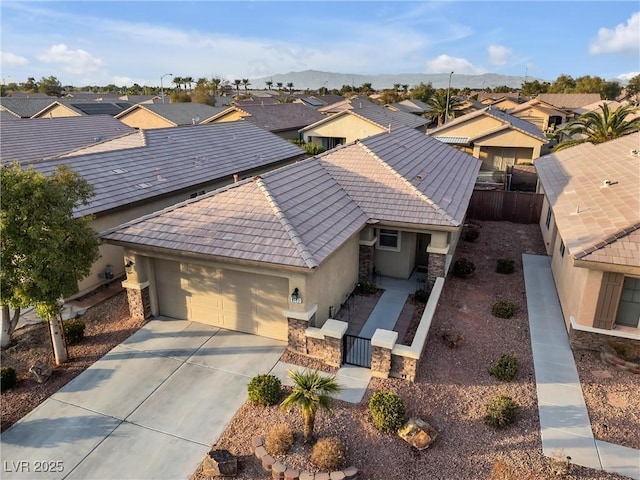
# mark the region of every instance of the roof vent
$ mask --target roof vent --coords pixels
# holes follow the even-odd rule
[[[640,154],[640,150],[635,149],[631,149],[629,153],[630,153],[630,156],[639,156]]]
[[[614,185],[618,183],[617,181],[612,181],[607,179],[603,181],[601,188],[606,188],[610,186]]]
[[[139,182],[138,187],[145,189],[150,187],[153,185],[146,183],[140,183]]]
[[[122,174],[128,172],[124,169],[120,168],[117,168],[112,170],[112,172],[116,174]]]

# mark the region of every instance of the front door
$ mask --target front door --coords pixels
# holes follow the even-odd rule
[[[416,267],[422,270],[426,271],[428,264],[428,255],[427,248],[430,243],[431,237],[429,234],[425,234],[420,233],[417,234],[416,251]]]

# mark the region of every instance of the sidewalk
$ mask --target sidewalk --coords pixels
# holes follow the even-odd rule
[[[640,480],[640,451],[594,439],[590,421],[568,337],[550,265],[550,258],[546,256],[523,254],[523,264],[529,321],[538,399],[538,404],[543,452],[545,456],[569,456],[573,464],[616,473]]]

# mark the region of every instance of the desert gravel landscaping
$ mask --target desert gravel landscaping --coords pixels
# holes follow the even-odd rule
[[[338,436],[347,446],[347,463],[361,469],[360,479],[371,480],[408,479],[546,479],[556,477],[549,471],[549,460],[542,455],[534,373],[529,333],[521,253],[545,254],[538,225],[524,225],[496,222],[477,222],[481,235],[474,243],[460,242],[456,257],[466,257],[476,264],[476,272],[471,278],[448,277],[433,323],[415,384],[397,379],[373,379],[362,402],[356,405],[337,401],[331,413],[321,412],[316,419],[315,436]],[[284,413],[277,407],[257,407],[247,403],[240,409],[215,446],[239,456],[240,469],[238,479],[261,479],[267,477],[251,456],[250,443],[253,436],[265,436],[270,427],[278,423],[288,423],[298,435],[303,429],[298,412]],[[421,452],[414,451],[399,437],[379,432],[372,425],[366,403],[377,390],[393,390],[405,400],[409,416],[417,416],[427,421],[439,431],[439,437],[430,448]],[[510,395],[520,406],[516,423],[502,430],[496,430],[484,424],[485,404],[499,394]],[[498,381],[487,373],[491,365],[503,353],[515,354],[520,362],[516,380],[506,383]],[[572,465],[566,479],[622,479],[627,477]],[[492,317],[491,307],[498,299],[515,302],[517,312],[510,320]],[[314,471],[299,447],[283,461],[287,466]],[[617,382],[603,383],[612,388],[611,394],[620,395],[618,387],[629,379],[611,367],[597,363],[597,370],[608,371]],[[512,275],[495,274],[496,258],[515,259],[516,271]],[[636,437],[640,427],[636,416],[631,415],[630,422],[619,434]],[[456,348],[448,348],[442,338],[444,334],[462,335],[464,341]],[[610,418],[610,405],[593,402],[593,407],[605,418]],[[593,370],[595,363],[587,364],[591,354],[578,352],[578,364],[585,361],[584,368]],[[285,353],[288,361],[311,367],[303,358]],[[199,468],[191,480],[207,479]],[[624,422],[612,422],[610,430],[617,430]],[[637,403],[628,398],[627,408],[637,408]],[[623,394],[638,391],[637,383]]]

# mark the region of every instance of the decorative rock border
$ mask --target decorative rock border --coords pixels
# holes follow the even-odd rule
[[[607,345],[603,345],[601,349],[600,356],[601,360],[605,363],[619,369],[624,370],[636,374],[640,374],[640,364],[635,362],[627,361],[620,357],[612,348]]]
[[[356,467],[351,466],[343,470],[335,471],[328,473],[318,473],[300,472],[296,470],[288,468],[282,463],[278,461],[268,454],[264,446],[264,440],[260,437],[254,437],[251,441],[251,451],[266,472],[270,472],[273,480],[353,480],[358,477],[359,471]]]

